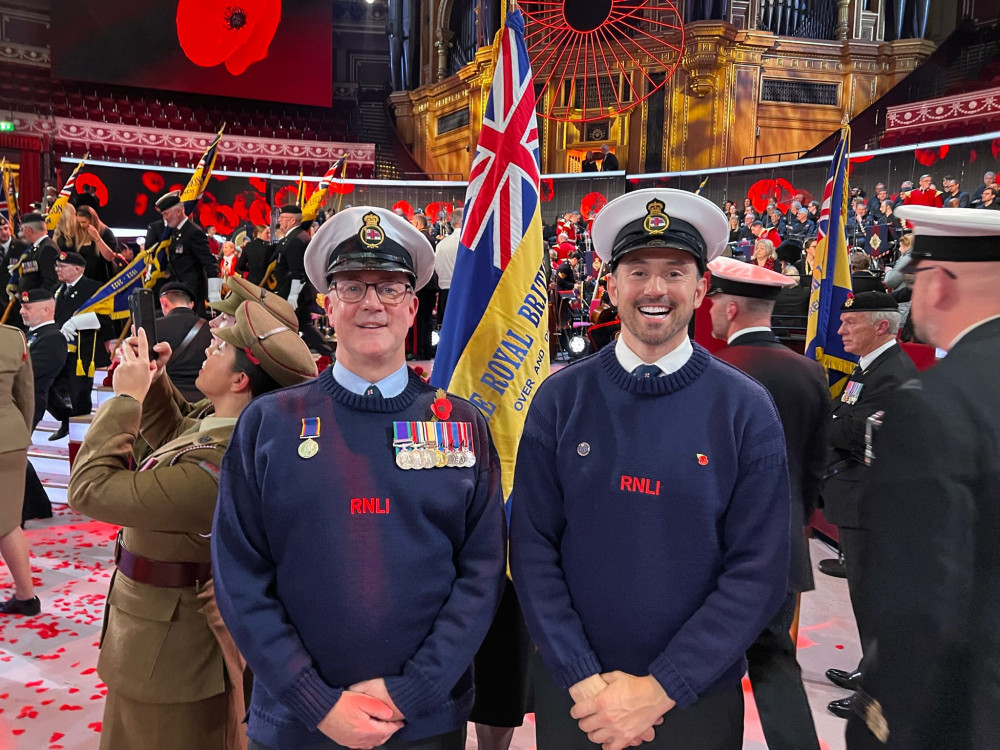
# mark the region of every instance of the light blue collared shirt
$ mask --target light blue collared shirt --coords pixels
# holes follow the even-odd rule
[[[405,364],[400,368],[385,378],[375,383],[371,383],[350,371],[337,360],[333,365],[332,374],[336,382],[347,390],[357,395],[363,395],[371,385],[376,386],[384,398],[393,398],[399,396],[405,389],[409,380],[409,373]]]

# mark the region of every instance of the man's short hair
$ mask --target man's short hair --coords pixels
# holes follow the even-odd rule
[[[460,228],[462,226],[463,218],[463,209],[457,207],[452,213],[450,221],[452,227],[456,229]]]
[[[569,235],[564,232],[560,233],[559,232],[557,239],[559,243],[563,242],[568,241],[568,236]]]
[[[751,228],[760,226],[763,230],[763,225],[761,221],[756,220],[751,224]]]
[[[193,298],[186,292],[180,289],[172,289],[160,295],[160,299],[166,299],[171,305],[178,306],[192,306],[194,302]]]
[[[889,322],[889,327],[886,332],[887,335],[896,336],[900,330],[902,319],[902,314],[897,311],[870,311],[865,313],[867,317],[868,322],[872,327],[876,327],[880,321],[884,320]]]

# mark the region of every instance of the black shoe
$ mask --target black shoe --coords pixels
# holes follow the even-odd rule
[[[846,567],[842,560],[830,558],[819,561],[818,567],[821,572],[827,575],[838,578],[847,578]]]
[[[63,420],[57,431],[48,437],[48,441],[54,441],[59,440],[67,436],[69,432],[69,424],[68,420]]]
[[[0,614],[13,614],[29,616],[39,615],[40,611],[40,599],[36,596],[29,600],[22,600],[12,597],[4,602],[0,603]]]
[[[852,708],[855,695],[853,695],[843,699],[832,701],[827,706],[828,710],[836,716],[843,719],[848,719],[852,712]]]
[[[846,670],[836,669],[828,669],[825,673],[826,676],[832,683],[841,688],[854,691],[858,688],[861,675],[861,672],[857,670],[850,672]]]

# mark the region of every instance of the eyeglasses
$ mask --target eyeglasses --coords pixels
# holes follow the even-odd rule
[[[396,281],[389,282],[367,283],[355,280],[348,280],[344,281],[336,281],[331,284],[331,289],[335,291],[341,301],[347,303],[359,303],[367,296],[368,288],[374,288],[378,298],[383,304],[392,305],[400,304],[404,298],[412,289],[411,285]]]
[[[947,276],[953,280],[957,279],[956,274],[941,266],[932,266],[923,266],[912,269],[908,268],[904,270],[904,273],[911,273],[916,274],[930,270],[939,269],[943,271]]]

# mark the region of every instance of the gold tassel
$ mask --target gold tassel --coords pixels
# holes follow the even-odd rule
[[[90,363],[88,369],[88,377],[92,380],[95,374],[96,345],[97,335],[96,330],[93,334],[92,347],[92,351]]]
[[[77,345],[77,352],[76,375],[79,376],[84,376],[85,374],[82,361],[82,333],[78,332],[77,336],[78,340]]]

